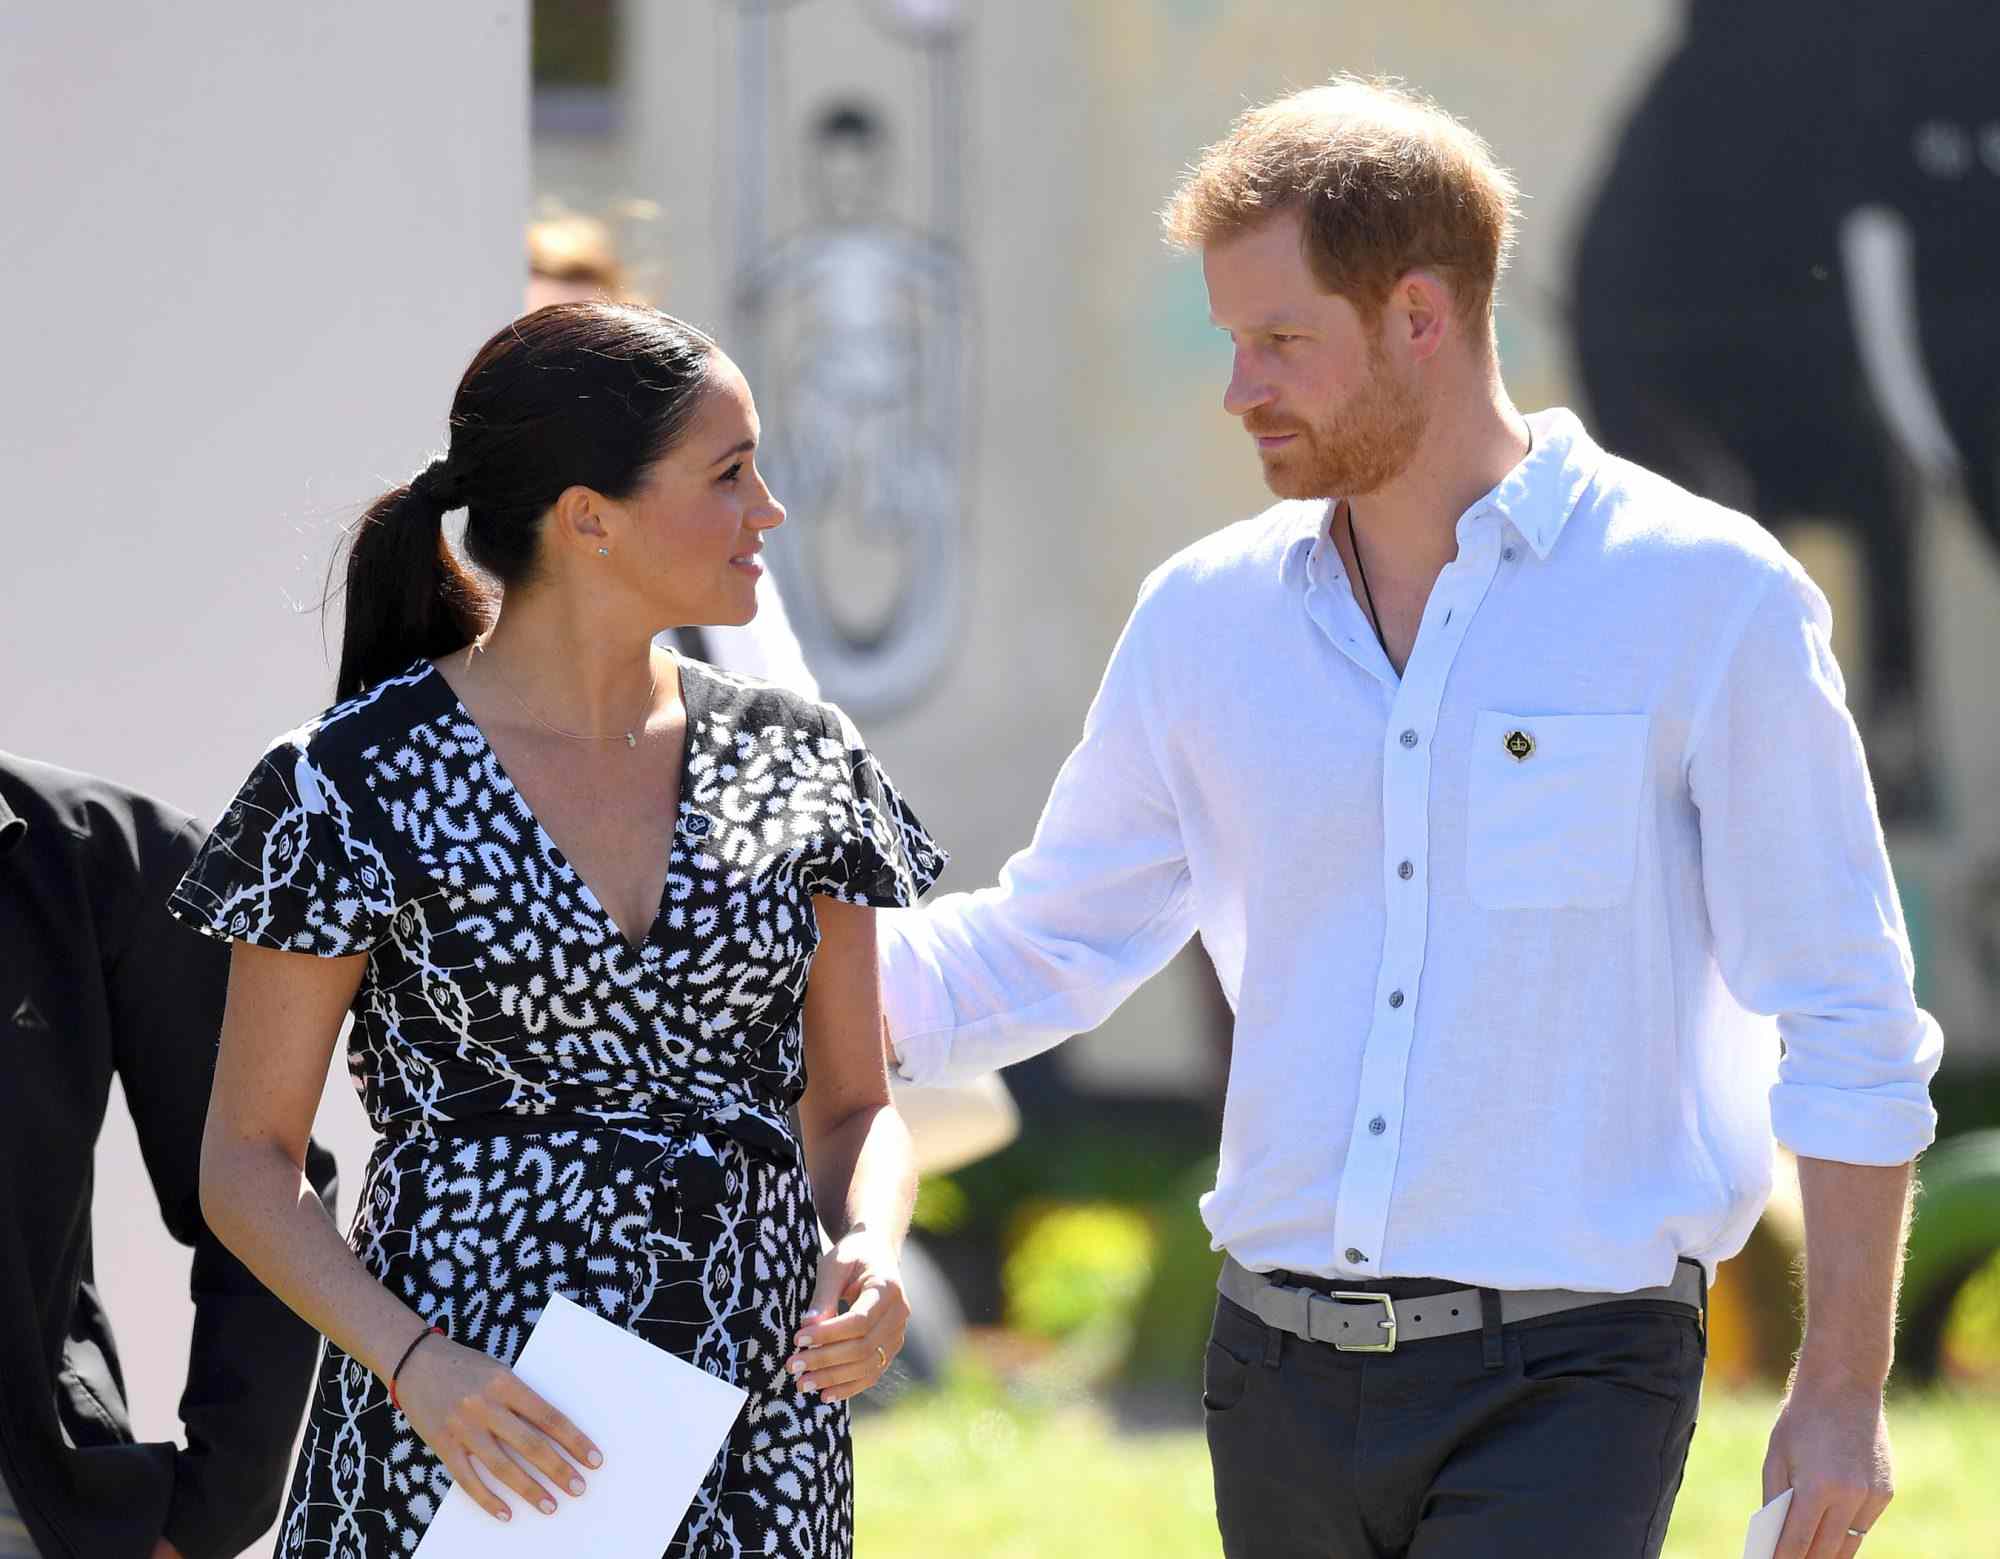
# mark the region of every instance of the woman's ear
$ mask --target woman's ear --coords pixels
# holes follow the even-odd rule
[[[595,557],[605,555],[614,547],[613,531],[616,525],[612,512],[617,506],[595,490],[581,485],[572,485],[559,495],[550,513],[552,538],[557,544]]]

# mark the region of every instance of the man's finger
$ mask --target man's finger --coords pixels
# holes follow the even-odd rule
[[[1787,1462],[1775,1445],[1767,1453],[1762,1469],[1763,1504],[1767,1505],[1781,1494],[1791,1483]]]
[[[1858,1494],[1835,1495],[1827,1502],[1813,1546],[1808,1551],[1807,1559],[1838,1559],[1861,1540],[1850,1536],[1850,1532],[1864,1528],[1866,1524],[1861,1515],[1861,1500]]]
[[[1808,1559],[1825,1511],[1823,1496],[1796,1488],[1774,1555],[1774,1559]]]

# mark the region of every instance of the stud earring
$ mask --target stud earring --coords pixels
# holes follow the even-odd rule
[[[597,547],[597,555],[600,557],[609,557],[609,548],[604,546]]]

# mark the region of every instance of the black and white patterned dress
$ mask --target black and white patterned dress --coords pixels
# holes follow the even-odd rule
[[[538,823],[448,683],[426,662],[286,735],[267,751],[171,900],[180,918],[217,937],[324,957],[368,953],[349,1042],[350,1071],[379,1138],[349,1238],[368,1270],[454,1339],[511,1364],[551,1294],[563,1294],[749,1393],[749,1401],[668,1553],[674,1559],[774,1555],[829,1559],[852,1553],[852,1492],[847,1408],[800,1391],[782,1367],[814,1285],[819,1248],[810,1185],[787,1112],[806,1088],[800,1011],[817,936],[812,896],[877,907],[909,905],[931,885],[945,861],[837,708],[682,660],[687,733],[677,825],[661,905],[642,945],[632,946]],[[382,1559],[414,1550],[451,1480],[369,1370],[326,1344],[277,1552],[302,1559]]]

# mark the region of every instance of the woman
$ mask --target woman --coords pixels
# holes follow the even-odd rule
[[[756,471],[757,417],[743,376],[701,332],[643,307],[571,302],[516,320],[484,346],[458,385],[449,453],[367,511],[351,545],[337,704],[270,748],[173,897],[182,919],[236,944],[203,1162],[203,1205],[216,1231],[266,1283],[328,1337],[280,1539],[284,1555],[404,1555],[453,1480],[500,1520],[522,1499],[547,1514],[599,1459],[587,1438],[508,1370],[549,1296],[560,1292],[748,1392],[749,1402],[668,1551],[674,1558],[772,1551],[812,1559],[852,1552],[847,1399],[881,1378],[908,1319],[896,1265],[913,1193],[908,1137],[890,1104],[880,1045],[872,908],[913,902],[944,862],[837,709],[652,648],[664,626],[745,622],[754,612],[762,536],[785,516]],[[350,1010],[349,1070],[380,1136],[348,1247],[300,1180],[300,1160],[335,1040]],[[500,587],[494,597],[455,561],[440,519],[462,505],[467,553]],[[815,1206],[836,1240],[821,1258]]]

